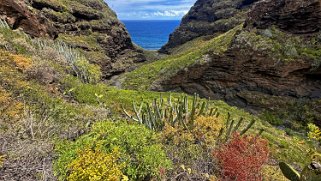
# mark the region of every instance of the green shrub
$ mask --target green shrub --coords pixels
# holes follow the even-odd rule
[[[93,125],[92,131],[88,134],[81,137],[76,142],[64,141],[58,144],[57,145],[57,152],[59,156],[55,163],[55,170],[60,180],[65,180],[68,176],[68,165],[73,162],[73,160],[77,159],[77,153],[79,149],[88,148],[88,147],[94,149],[98,146],[103,144],[101,150],[109,154],[115,147],[119,148],[121,162],[126,164],[122,172],[132,180],[141,180],[153,178],[160,178],[163,171],[169,169],[171,166],[171,161],[168,160],[165,153],[162,148],[162,145],[158,144],[157,138],[154,133],[143,126],[135,124],[131,125],[124,123],[100,122]]]
[[[98,83],[100,80],[102,74],[98,65],[90,64],[88,60],[84,58],[80,58],[79,60],[75,62],[75,65],[78,71],[77,71],[79,75],[78,76],[83,82],[88,83]]]
[[[274,115],[269,112],[264,112],[260,117],[261,119],[266,121],[270,123],[272,125],[276,126],[280,126],[284,124],[284,121],[277,116]]]
[[[308,137],[313,140],[320,141],[321,141],[321,129],[317,126],[315,124],[309,123],[308,126],[309,131],[308,133]]]

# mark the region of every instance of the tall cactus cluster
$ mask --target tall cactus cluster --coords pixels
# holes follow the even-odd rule
[[[298,172],[288,164],[283,162],[281,162],[280,161],[279,166],[282,172],[285,177],[292,181],[321,181],[321,155],[319,154],[314,154],[312,157],[312,161],[310,164],[306,165],[302,172],[300,173]]]
[[[137,122],[146,126],[150,129],[157,131],[162,131],[164,127],[167,123],[173,127],[182,127],[189,130],[193,129],[196,118],[200,116],[212,116],[219,117],[220,113],[217,108],[210,105],[211,104],[209,100],[200,99],[196,93],[191,101],[188,96],[184,96],[177,99],[175,102],[170,95],[167,100],[163,99],[162,94],[159,99],[154,99],[152,103],[149,103],[142,101],[138,106],[134,101],[132,105],[133,109],[133,114],[131,114],[123,108],[123,111],[129,119]],[[233,133],[238,132],[243,135],[255,124],[255,120],[253,120],[246,125],[244,119],[240,118],[238,122],[232,119],[230,113],[228,113],[226,124],[225,128],[222,128],[218,137],[221,142],[227,142],[230,138]],[[259,134],[262,134],[263,130],[261,130]],[[244,128],[241,130],[239,129]]]
[[[215,108],[210,105],[210,101],[200,99],[198,95],[195,94],[191,102],[188,98],[188,96],[184,96],[177,99],[177,101],[173,101],[170,95],[166,101],[160,95],[160,99],[155,99],[151,104],[143,101],[138,105],[134,101],[133,106],[133,115],[130,114],[123,108],[124,113],[131,119],[145,125],[149,128],[156,131],[162,131],[166,123],[174,127],[181,126],[187,129],[193,129],[195,120],[199,116],[214,116],[218,117],[220,114],[217,108]]]

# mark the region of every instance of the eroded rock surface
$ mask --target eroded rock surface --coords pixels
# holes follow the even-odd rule
[[[262,29],[266,28],[272,25],[275,25],[281,29],[292,33],[301,34],[318,33],[321,29],[321,11],[320,0],[283,0],[264,0],[255,6],[252,11],[248,14],[246,24],[251,27],[256,27]]]

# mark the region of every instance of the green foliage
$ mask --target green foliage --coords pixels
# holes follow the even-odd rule
[[[166,103],[161,95],[159,100],[155,99],[152,104],[143,101],[137,109],[136,102],[133,102],[133,110],[135,114],[131,116],[124,108],[123,110],[126,115],[131,119],[135,121],[145,125],[150,129],[158,131],[162,131],[166,123],[173,127],[178,126],[184,127],[186,129],[193,129],[195,119],[199,116],[208,116],[219,115],[216,108],[210,108],[210,101],[203,101],[195,94],[191,104],[189,102],[189,96],[184,96],[173,102],[170,95]]]
[[[90,64],[87,59],[83,58],[81,58],[75,62],[75,65],[77,68],[78,77],[86,83],[97,83],[100,81],[102,73],[101,74],[100,68],[98,65]]]
[[[0,28],[5,28],[10,29],[10,27],[6,21],[1,19],[0,20]]]
[[[281,161],[279,165],[285,177],[292,181],[318,181],[320,180],[321,170],[321,164],[319,163],[311,163],[314,164],[318,164],[317,169],[313,168],[309,167],[311,166],[306,166],[300,175],[295,169],[294,169],[289,165]]]
[[[308,130],[309,128],[308,136],[309,138],[317,141],[321,141],[321,131],[319,127],[311,123],[309,124],[308,125]]]
[[[283,162],[280,162],[279,165],[280,168],[285,177],[292,181],[319,181],[321,177],[320,178],[321,172],[321,154],[317,153],[314,153],[311,158],[308,165],[305,166],[301,173],[299,173],[293,168],[288,164]]]
[[[142,180],[146,178],[153,177],[157,178],[161,176],[159,171],[162,169],[167,169],[171,167],[171,162],[166,157],[166,153],[162,150],[162,146],[158,143],[156,135],[151,131],[142,126],[133,124],[132,126],[125,123],[100,122],[93,125],[92,131],[88,134],[79,138],[76,142],[73,143],[68,141],[62,143],[57,146],[57,150],[59,157],[55,164],[55,168],[60,180],[64,180],[68,175],[68,166],[73,160],[77,159],[77,150],[84,148],[95,148],[99,145],[102,145],[101,150],[109,154],[115,147],[119,148],[121,162],[127,164],[123,170],[123,173],[133,180]]]
[[[218,143],[224,143],[228,142],[232,135],[234,135],[234,133],[239,132],[238,130],[242,127],[243,127],[244,118],[242,116],[236,124],[235,120],[231,119],[231,117],[230,113],[228,113],[227,120],[225,126],[225,128],[221,128],[220,133],[218,136]],[[246,125],[240,132],[240,134],[241,136],[248,132],[249,129],[255,124],[256,120],[253,119],[253,120]],[[262,129],[259,133],[260,136],[263,132],[263,130]]]
[[[49,47],[53,48],[60,56],[64,57],[65,62],[63,63],[66,63],[71,67],[73,71],[77,76],[77,77],[85,83],[96,83],[101,80],[100,79],[102,74],[98,65],[91,64],[80,52],[75,49],[72,48],[63,42],[56,42],[48,41],[40,39],[35,39],[34,41],[33,39],[33,44],[41,51],[45,51]]]
[[[294,169],[289,165],[287,163],[281,162],[279,164],[281,170],[285,177],[292,181],[300,181],[300,174]]]
[[[284,124],[284,121],[282,119],[275,115],[269,112],[265,111],[260,117],[262,120],[266,120],[268,122],[272,125],[276,126],[280,126]]]

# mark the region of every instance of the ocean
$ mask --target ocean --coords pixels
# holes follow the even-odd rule
[[[145,49],[150,50],[157,50],[159,49],[168,42],[169,36],[175,29],[179,26],[180,22],[179,20],[123,20],[122,22],[124,23],[126,27],[129,32],[134,43]]]

